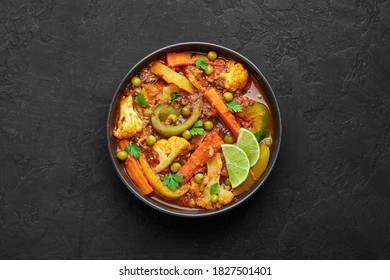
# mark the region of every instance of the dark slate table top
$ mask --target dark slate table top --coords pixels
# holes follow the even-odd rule
[[[319,0],[229,1],[111,1],[107,0],[57,1],[0,1],[0,257],[4,259],[176,259],[233,258],[311,259],[390,258],[390,1]],[[143,204],[130,193],[118,178],[108,155],[105,137],[105,122],[113,92],[130,67],[150,52],[167,45],[185,41],[208,41],[234,49],[252,60],[263,72],[276,93],[282,112],[284,132],[280,156],[273,172],[261,190],[243,205],[225,215],[199,220],[178,218],[159,213]]]

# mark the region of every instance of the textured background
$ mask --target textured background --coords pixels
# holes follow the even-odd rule
[[[64,1],[0,0],[0,257],[4,259],[57,259],[219,258],[266,258],[311,259],[390,258],[390,1],[329,0],[305,1],[284,0],[252,1],[134,1],[94,0]],[[173,43],[198,40],[218,43],[236,50],[249,58],[262,70],[276,93],[282,111],[284,131],[280,156],[273,172],[263,188],[245,204],[226,214],[209,219],[189,220],[164,215],[142,204],[126,189],[117,176],[108,155],[105,139],[105,123],[111,98],[117,86],[132,65],[152,51]]]

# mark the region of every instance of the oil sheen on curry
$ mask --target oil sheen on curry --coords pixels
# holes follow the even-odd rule
[[[206,54],[185,52],[177,52],[169,53],[160,60],[152,62],[133,77],[125,89],[117,110],[116,125],[113,134],[118,141],[116,158],[121,161],[130,178],[143,194],[173,207],[213,210],[223,207],[238,199],[241,194],[249,190],[262,175],[267,167],[272,149],[273,121],[267,99],[263,91],[242,64],[228,58],[218,56],[217,52],[211,51]]]

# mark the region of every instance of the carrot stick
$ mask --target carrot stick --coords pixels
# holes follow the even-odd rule
[[[124,150],[130,143],[129,139],[123,139],[119,141],[118,145],[121,150]]]
[[[209,88],[211,89],[206,90],[204,94],[213,107],[215,107],[216,110],[219,115],[225,123],[235,136],[236,137],[238,137],[240,126],[233,115],[220,97],[218,92],[213,88]]]
[[[190,53],[178,53],[172,52],[174,53],[168,53],[166,56],[167,67],[178,67],[182,66],[191,65],[195,63],[195,56],[194,56]]]
[[[198,169],[208,162],[210,158],[212,158],[221,148],[221,144],[223,144],[223,141],[216,131],[214,131],[206,138],[190,157],[187,161],[182,167],[179,172],[183,177],[183,184],[187,183],[195,173]]]
[[[134,158],[129,156],[125,163],[125,168],[128,174],[131,178],[132,180],[137,186],[144,195],[147,195],[154,191],[152,187],[151,187],[144,174],[140,166],[138,161]]]
[[[205,58],[207,63],[213,66],[220,65],[218,66],[222,66],[226,63],[223,60],[219,59],[212,61],[207,59],[208,58],[204,55],[181,52],[180,53],[172,52],[173,53],[168,53],[166,56],[166,63],[168,67],[178,67],[191,65],[195,65],[195,62],[198,58],[203,57]]]
[[[124,163],[126,171],[132,180],[134,182],[144,195],[146,195],[150,194],[153,190],[153,189],[148,182],[140,165],[138,161],[134,158],[130,156],[131,157],[128,157],[125,163]],[[123,139],[119,141],[118,145],[121,150],[124,150],[130,143],[129,139]]]

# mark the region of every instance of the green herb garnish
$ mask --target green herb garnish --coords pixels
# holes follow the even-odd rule
[[[138,145],[134,144],[129,144],[124,150],[133,157],[138,159],[140,156],[140,147]]]
[[[218,183],[213,183],[215,184],[211,185],[210,190],[210,195],[218,194],[220,191],[220,187]]]
[[[175,92],[171,92],[170,95],[172,104],[174,104],[176,101],[176,93]]]
[[[237,113],[242,112],[242,109],[239,103],[234,100],[228,103],[227,104],[228,109],[232,112]]]
[[[202,71],[207,71],[208,69],[208,65],[206,59],[203,57],[199,57],[201,58],[198,58],[195,62],[196,67],[199,69],[204,70]]]
[[[268,132],[266,128],[265,130],[264,127],[262,130],[255,133],[254,134],[254,135],[256,138],[258,142],[262,141],[266,136]]]
[[[169,188],[173,192],[177,190],[180,184],[181,183],[183,182],[183,178],[181,174],[174,174],[170,173],[162,179],[162,181],[163,185]]]
[[[148,101],[146,99],[144,94],[140,94],[135,97],[135,102],[140,106],[144,108],[148,107],[149,105]]]
[[[199,135],[203,134],[204,130],[202,127],[203,125],[203,121],[201,120],[199,120],[196,122],[195,123],[190,130],[191,135]]]

